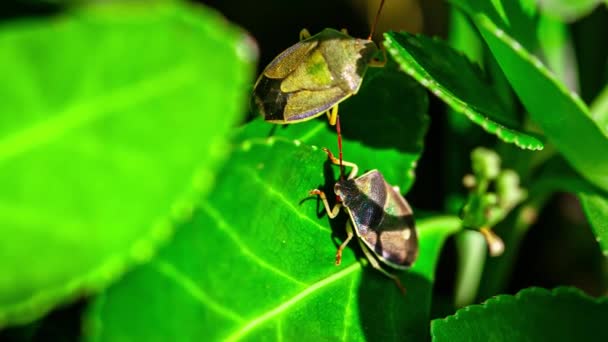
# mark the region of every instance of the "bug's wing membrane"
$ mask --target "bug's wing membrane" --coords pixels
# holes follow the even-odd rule
[[[311,119],[319,115],[341,101],[348,96],[340,87],[334,87],[323,90],[316,90],[312,91],[308,90],[303,90],[290,94],[284,109],[283,120],[288,123],[293,123],[306,120]]]
[[[279,55],[267,66],[262,75],[272,79],[283,79],[293,72],[302,62],[306,60],[310,52],[313,51],[318,44],[318,41],[314,40],[306,40],[293,45]]]
[[[347,90],[351,93],[357,93],[369,63],[377,51],[375,44],[371,41],[360,39],[351,39],[347,40],[343,39],[334,39],[334,41],[324,41],[320,43],[318,50],[322,51],[326,58],[327,64],[334,74],[334,78],[340,81],[339,86]]]
[[[378,257],[382,261],[394,268],[403,269],[410,267],[417,258],[418,248],[418,239],[410,206],[402,196],[386,182],[380,173],[374,170],[356,179],[357,186],[361,189],[361,193],[366,195],[372,207],[357,215],[357,210],[349,210],[355,223],[360,225],[359,229],[355,229],[364,242]]]

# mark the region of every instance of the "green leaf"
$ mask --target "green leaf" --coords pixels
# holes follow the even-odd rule
[[[421,84],[426,87],[454,110],[465,115],[472,121],[506,142],[513,143],[522,148],[535,150],[544,148],[542,142],[536,138],[519,130],[520,123],[511,115],[507,105],[502,103],[501,99],[477,65],[471,63],[466,57],[438,39],[432,39],[424,36],[390,32],[385,35],[385,45],[390,54],[396,59],[404,71],[415,78]]]
[[[48,19],[5,23],[0,30],[0,67],[3,78],[0,91],[0,211],[0,326],[30,321],[42,315],[56,304],[105,287],[133,265],[149,260],[174,231],[175,222],[189,216],[195,202],[211,188],[214,171],[225,157],[225,135],[241,117],[255,53],[245,35],[226,24],[224,19],[204,9],[178,4],[132,4],[100,5]]]
[[[494,55],[501,66],[514,89],[534,121],[538,123],[548,138],[575,169],[590,181],[604,190],[608,190],[608,159],[598,157],[605,154],[608,149],[608,138],[591,118],[587,107],[576,94],[572,93],[545,68],[540,60],[530,54],[517,42],[485,16],[474,14],[473,18]]]
[[[358,245],[354,240],[344,252],[342,266],[333,265],[338,242],[344,238],[345,214],[331,221],[324,215],[319,217],[324,211],[317,199],[308,195],[308,191],[327,182],[333,184],[335,176],[327,163],[327,155],[319,149],[281,137],[267,139],[245,139],[234,151],[210,197],[202,202],[192,221],[179,229],[173,241],[152,262],[137,269],[107,291],[105,295],[96,301],[87,315],[85,328],[90,340],[109,341],[118,339],[199,340],[214,341],[302,339],[308,340],[423,339],[428,336],[428,323],[434,271],[441,246],[446,237],[460,229],[460,220],[453,217],[439,217],[417,220],[421,250],[417,263],[411,271],[399,273],[408,292],[403,296],[392,281],[371,267],[363,259]],[[146,310],[131,311],[132,307],[146,307]]]
[[[604,132],[608,136],[608,85],[606,85],[599,95],[595,98],[590,108],[592,118]]]
[[[472,305],[459,310],[453,315],[443,319],[437,319],[432,322],[431,332],[434,341],[523,341],[564,341],[587,340],[602,341],[608,339],[608,331],[597,328],[602,326],[608,317],[608,302],[605,298],[597,299],[588,296],[578,289],[562,287],[551,291],[540,288],[534,288],[524,289],[514,296],[510,295],[502,295],[495,297],[480,305]]]
[[[581,203],[598,242],[602,248],[602,251],[605,256],[608,256],[608,196],[600,193],[584,193],[580,192],[578,196]]]
[[[383,68],[370,68],[358,93],[340,105],[339,113],[342,131],[344,159],[356,162],[362,170],[379,169],[383,174],[389,183],[400,186],[402,192],[407,193],[414,181],[414,169],[423,149],[424,138],[429,125],[428,108],[428,98],[425,90],[411,78],[398,70],[395,62],[390,62]],[[252,127],[247,127],[248,138],[274,136],[281,137],[320,147],[326,147],[337,154],[338,150],[335,127],[330,126],[324,116],[316,120],[295,124],[278,126],[258,120],[251,123]]]
[[[542,11],[554,17],[560,18],[561,20],[568,21],[574,21],[590,13],[600,4],[606,0],[544,0],[539,2],[539,6]]]
[[[507,32],[510,32],[511,36],[530,51],[537,51],[542,40],[546,40],[546,37],[541,36],[538,28],[540,16],[537,10],[536,0],[448,0],[468,14],[484,15],[491,19],[498,27]]]

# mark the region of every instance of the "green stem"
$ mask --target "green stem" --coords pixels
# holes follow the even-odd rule
[[[456,248],[458,253],[458,270],[455,283],[455,294],[454,303],[455,307],[460,308],[473,303],[476,298],[479,287],[483,269],[487,253],[487,245],[482,235],[476,231],[463,231],[455,237]]]

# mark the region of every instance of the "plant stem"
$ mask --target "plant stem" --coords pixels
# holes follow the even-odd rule
[[[460,308],[473,303],[477,295],[484,265],[487,253],[487,247],[483,237],[478,231],[463,231],[455,237],[456,248],[458,255],[458,264],[457,262],[458,271],[456,276],[454,302],[455,307]]]

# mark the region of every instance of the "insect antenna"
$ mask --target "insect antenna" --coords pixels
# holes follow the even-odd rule
[[[371,30],[367,40],[372,40],[372,36],[374,35],[376,27],[378,22],[379,16],[383,7],[385,0],[381,0],[380,5],[376,14]]]
[[[339,115],[337,115],[336,120],[336,129],[338,142],[339,158],[340,178],[342,181],[344,178],[344,172],[343,159],[342,142],[341,129]]]

